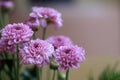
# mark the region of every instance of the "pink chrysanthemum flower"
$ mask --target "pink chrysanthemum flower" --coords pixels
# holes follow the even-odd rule
[[[57,49],[54,55],[55,59],[55,60],[59,65],[59,70],[66,70],[70,68],[78,68],[79,66],[79,62],[83,62],[85,59],[85,50],[84,49],[77,46],[61,46],[61,47]]]
[[[73,44],[69,37],[61,36],[52,36],[47,39],[45,40],[48,42],[52,44],[53,44],[54,48],[56,49],[61,46],[66,46],[73,45]]]
[[[9,24],[6,26],[4,26],[6,27],[2,29],[1,34],[2,37],[0,38],[3,40],[8,41],[8,45],[18,44],[21,43],[29,41],[33,34],[33,32],[29,27],[29,26],[22,23],[17,23],[19,24]]]
[[[39,26],[40,26],[40,23],[38,19],[34,17],[30,17],[29,19],[25,21],[25,25],[26,23],[29,27],[30,25],[30,27],[33,31],[37,31]]]
[[[52,8],[44,7],[34,7],[33,6],[32,11],[30,14],[31,17],[36,17],[40,19],[41,28],[42,26],[44,28],[48,26],[48,24],[54,24],[56,28],[60,28],[62,25],[61,13],[60,13],[56,10]]]
[[[53,52],[54,52],[54,48],[51,43],[50,45],[48,42],[38,39],[35,40],[31,40],[30,42],[27,43],[29,44],[25,45],[21,50],[20,48],[20,53],[19,54],[21,58],[21,63],[26,64],[36,64],[40,67],[41,67],[45,64],[48,64],[50,62],[49,57],[51,57]]]

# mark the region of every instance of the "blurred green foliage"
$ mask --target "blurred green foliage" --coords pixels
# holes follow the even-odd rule
[[[120,80],[120,70],[117,70],[117,66],[119,65],[115,64],[114,67],[110,67],[109,65],[105,68],[99,76],[98,80]],[[95,80],[92,74],[90,74],[88,80]]]

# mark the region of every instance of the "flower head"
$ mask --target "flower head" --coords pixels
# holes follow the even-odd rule
[[[26,64],[36,64],[40,67],[44,65],[42,64],[47,64],[51,61],[49,61],[49,57],[51,57],[53,52],[54,52],[54,49],[51,43],[50,45],[48,42],[38,39],[34,40],[30,40],[32,41],[28,42],[28,44],[26,45],[21,49],[20,48],[20,53],[19,54],[22,60],[21,63]]]
[[[70,68],[78,68],[79,66],[79,62],[83,62],[85,59],[85,50],[84,49],[77,46],[61,46],[61,47],[57,49],[54,55],[55,59],[55,60],[59,65],[59,70],[66,70]]]
[[[1,34],[1,39],[7,41],[8,41],[8,45],[10,45],[22,43],[29,41],[33,34],[33,32],[29,27],[29,26],[22,23],[17,23],[19,24],[9,24],[6,26],[4,26],[6,27],[2,29]]]
[[[52,36],[47,39],[45,40],[48,42],[52,44],[53,44],[54,48],[56,49],[60,47],[61,46],[68,46],[73,44],[69,37],[61,36]]]
[[[33,31],[37,31],[39,26],[40,26],[40,23],[38,19],[39,18],[31,17],[29,19],[25,21],[25,25],[26,23],[29,27],[30,25],[30,27]]]
[[[61,27],[62,25],[61,13],[60,13],[56,10],[52,8],[44,7],[34,7],[33,6],[32,11],[30,14],[31,17],[36,17],[40,19],[40,23],[43,28],[47,27],[49,23],[50,24],[54,24],[56,27],[57,28]]]

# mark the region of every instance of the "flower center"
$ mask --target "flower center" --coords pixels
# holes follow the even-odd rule
[[[34,44],[34,46],[36,49],[39,45],[38,44]]]
[[[64,51],[66,52],[64,53],[69,54],[71,50],[69,49],[68,49]]]
[[[16,30],[21,30],[21,27],[17,26],[19,27],[15,27]]]
[[[32,23],[34,23],[36,19],[35,18],[31,18],[30,21]]]
[[[61,40],[61,38],[56,39],[60,42]]]

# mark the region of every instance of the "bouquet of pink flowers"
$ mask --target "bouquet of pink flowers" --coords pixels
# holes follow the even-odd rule
[[[84,61],[85,59],[85,50],[81,47],[78,46],[74,44],[70,38],[62,35],[58,36],[51,36],[47,38],[46,39],[46,34],[47,28],[51,25],[58,29],[62,27],[62,22],[61,13],[56,10],[52,8],[46,7],[33,7],[31,13],[29,14],[29,18],[22,23],[17,23],[9,24],[5,16],[7,15],[4,15],[9,13],[9,12],[13,7],[13,1],[9,0],[1,0],[0,3],[0,29],[1,27],[0,34],[0,80],[6,80],[6,76],[7,76],[9,80],[45,80],[41,77],[43,76],[42,73],[43,67],[46,65],[48,69],[46,70],[48,71],[46,80],[55,80],[55,75],[56,77],[57,75],[57,80],[70,80],[68,79],[69,75],[69,70],[72,68],[77,68],[79,67],[79,63]],[[43,32],[42,35],[41,39],[37,37],[36,34],[41,28]],[[21,71],[21,68],[25,65],[30,65],[31,67],[30,69],[27,67],[22,68],[25,70]],[[53,72],[53,74],[52,79],[50,79],[51,69]],[[63,71],[65,72],[60,72]]]

